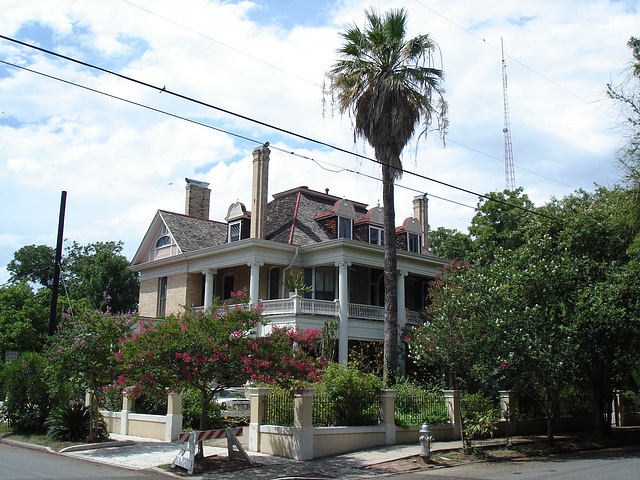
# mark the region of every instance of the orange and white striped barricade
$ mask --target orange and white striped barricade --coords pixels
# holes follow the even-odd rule
[[[246,461],[250,464],[254,464],[253,463],[236,437],[243,434],[243,427],[211,430],[203,431],[181,432],[177,441],[183,444],[180,451],[173,461],[171,467],[179,466],[188,470],[189,475],[193,473],[195,459],[196,443],[202,441],[210,440],[214,439],[227,438],[228,458],[238,458]],[[235,445],[237,450],[233,449]]]

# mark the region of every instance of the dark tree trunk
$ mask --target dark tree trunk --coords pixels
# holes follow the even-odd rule
[[[384,286],[385,290],[384,341],[384,380],[386,386],[392,386],[395,382],[395,377],[397,373],[398,359],[398,337],[397,314],[397,265],[394,197],[394,182],[393,171],[387,164],[383,163],[382,168],[384,216]]]

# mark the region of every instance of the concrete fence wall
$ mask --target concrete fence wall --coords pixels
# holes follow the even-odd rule
[[[142,414],[133,412],[133,399],[128,396],[126,389],[123,395],[123,401],[122,410],[118,412],[108,411],[101,411],[107,425],[109,433],[114,433],[168,441],[176,441],[182,429],[182,395],[171,392],[167,394],[167,415],[158,415]]]

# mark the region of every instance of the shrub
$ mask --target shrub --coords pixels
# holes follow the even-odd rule
[[[183,394],[182,403],[183,429],[199,430],[200,422],[202,395],[200,391],[193,389],[187,389]],[[204,430],[223,428],[223,421],[221,417],[221,410],[219,405],[213,400],[209,405]]]
[[[622,413],[635,413],[640,411],[640,395],[636,392],[628,390],[622,393]]]
[[[378,399],[382,383],[379,377],[373,374],[364,373],[353,367],[346,367],[336,364],[330,364],[322,380],[318,385],[317,394],[314,400],[314,423],[318,424],[347,425],[372,425],[378,423]],[[319,407],[323,404],[324,408]]]
[[[465,449],[470,450],[473,446],[474,439],[484,439],[490,436],[492,437],[499,420],[499,410],[492,399],[486,397],[480,393],[472,394],[466,393],[462,393],[460,397],[460,404],[462,419],[462,427]]]
[[[28,433],[41,432],[45,430],[44,423],[55,403],[49,394],[46,373],[48,362],[40,353],[26,352],[16,359],[5,364],[1,374],[3,389],[5,396],[5,414],[8,424],[14,431]]]
[[[88,438],[91,418],[89,406],[75,405],[65,405],[54,409],[45,421],[44,426],[48,428],[47,432],[47,436],[53,440],[66,441],[83,441]],[[106,424],[100,416],[98,431],[96,437],[99,442],[108,438],[108,432]]]

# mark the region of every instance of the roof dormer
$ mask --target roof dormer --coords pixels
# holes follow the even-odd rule
[[[321,213],[315,216],[315,219],[323,223],[335,236],[334,238],[344,238],[353,239],[353,224],[357,217],[353,202],[345,199],[337,200],[332,209]]]
[[[250,220],[251,216],[242,203],[238,201],[230,205],[226,218],[225,218],[228,224],[227,241],[229,243],[238,241],[249,237],[250,227]]]
[[[417,218],[409,217],[404,221],[402,226],[397,228],[396,232],[398,235],[398,241],[403,245],[404,245],[407,251],[415,253],[422,253],[422,224]]]

